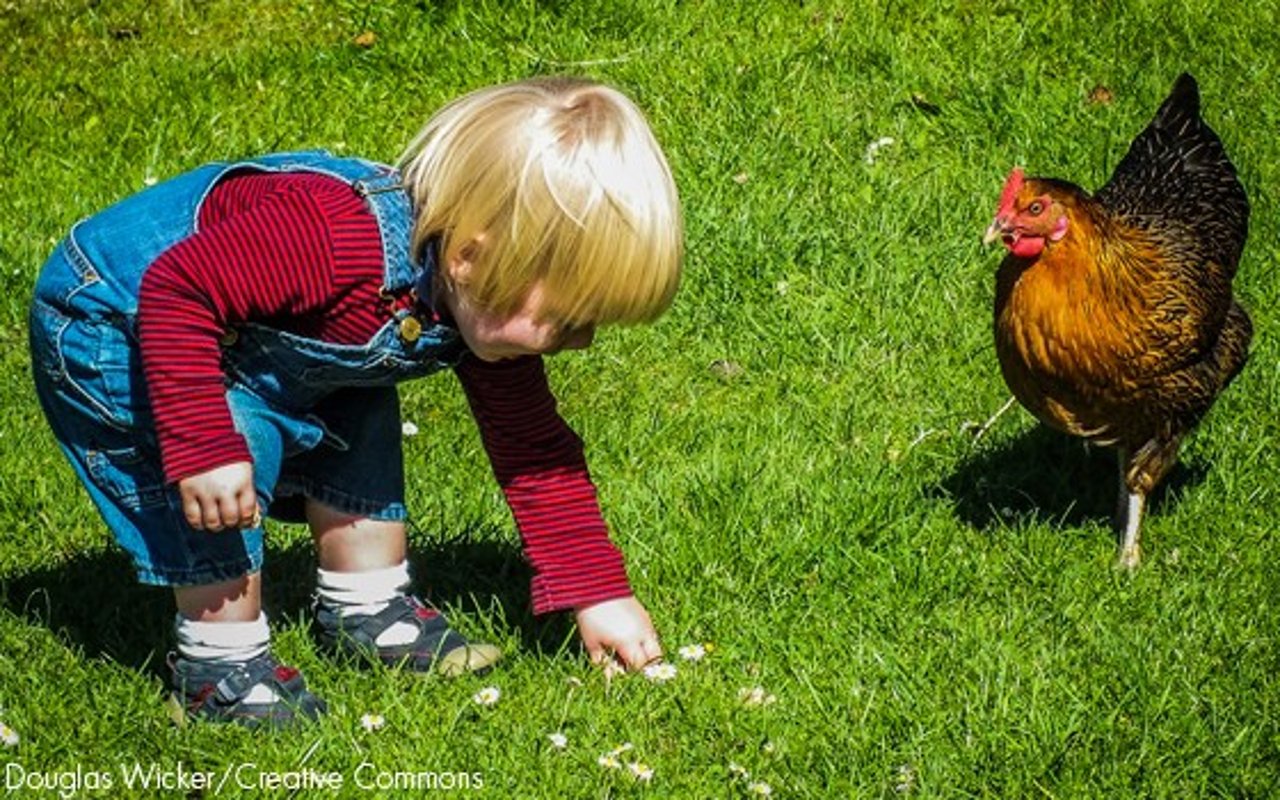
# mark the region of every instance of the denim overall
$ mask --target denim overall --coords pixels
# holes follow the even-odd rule
[[[163,251],[197,231],[201,203],[219,180],[237,171],[318,172],[343,180],[363,197],[378,221],[384,257],[383,292],[397,295],[415,285],[428,286],[436,261],[431,247],[420,264],[410,259],[411,203],[393,168],[316,151],[270,155],[244,162],[208,164],[139,193],[75,225],[44,266],[36,286],[29,326],[36,391],[57,439],[118,542],[131,554],[141,582],[162,585],[193,585],[232,579],[260,568],[263,556],[263,530],[203,532],[186,524],[176,486],[166,486],[142,369],[137,334],[138,289],[144,272]],[[383,520],[405,519],[400,413],[395,383],[453,366],[467,351],[456,330],[423,317],[420,336],[400,334],[410,310],[400,310],[364,345],[335,345],[248,322],[229,330],[221,342],[228,408],[252,455],[255,487],[262,511],[283,519],[300,520],[303,498],[310,497],[340,511]]]

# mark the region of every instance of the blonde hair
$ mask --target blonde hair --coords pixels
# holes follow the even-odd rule
[[[540,78],[490,87],[459,97],[434,114],[401,157],[400,167],[417,212],[411,242],[416,257],[433,237],[440,237],[441,267],[458,257],[471,263],[464,289],[475,304],[500,312],[514,311],[534,284],[542,281],[543,310],[566,326],[652,321],[668,308],[679,283],[684,238],[678,197],[669,167],[642,114],[627,97],[610,87],[577,78]]]

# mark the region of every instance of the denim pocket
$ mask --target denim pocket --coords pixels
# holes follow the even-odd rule
[[[55,387],[69,395],[102,423],[122,431],[131,430],[148,408],[138,349],[126,330],[126,320],[74,319],[45,303],[38,301],[32,306],[31,335],[34,365],[43,371]]]
[[[160,467],[159,453],[142,446],[133,445],[123,447],[90,449],[85,452],[85,463],[90,476],[99,488],[123,507],[138,510],[164,506],[167,502],[167,490]]]
[[[35,288],[35,297],[40,300],[62,306],[67,306],[76,294],[100,282],[101,278],[98,272],[75,243],[72,237],[68,236],[56,248],[41,269]]]

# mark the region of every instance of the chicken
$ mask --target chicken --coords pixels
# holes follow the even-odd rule
[[[1017,400],[1045,425],[1119,450],[1120,492],[1116,515],[1120,566],[1133,569],[1140,561],[1139,530],[1147,497],[1176,463],[1179,445],[1245,364],[1252,333],[1250,317],[1233,297],[1232,283],[1247,235],[1249,201],[1219,138],[1201,118],[1197,81],[1183,73],[1147,128],[1135,139],[1108,182],[1093,195],[1063,180],[1028,177],[1017,167],[1009,175],[984,244],[1000,239],[1009,252],[998,268],[994,316],[995,345],[1003,377]]]

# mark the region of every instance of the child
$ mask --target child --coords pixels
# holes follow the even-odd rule
[[[174,695],[194,718],[274,725],[317,716],[326,709],[296,671],[273,660],[261,599],[262,515],[308,523],[319,558],[313,628],[325,650],[448,675],[487,669],[500,657],[495,647],[468,642],[411,593],[406,554],[404,487],[397,382],[452,367],[462,384],[532,565],[534,612],[573,609],[585,647],[596,662],[615,656],[633,670],[662,655],[649,615],[630,590],[619,551],[609,541],[578,438],[557,413],[540,356],[589,346],[597,324],[651,321],[669,307],[679,279],[682,237],[678,199],[668,166],[639,110],[622,94],[598,83],[564,78],[531,80],[483,89],[451,102],[431,118],[395,168],[318,151],[207,165],[137,194],[74,226],[40,273],[31,315],[31,342],[37,394],[59,442],[117,540],[132,556],[141,582],[174,587],[177,651],[170,660]]]

